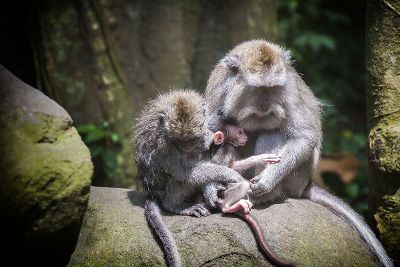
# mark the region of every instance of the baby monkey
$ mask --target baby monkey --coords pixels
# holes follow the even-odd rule
[[[236,171],[241,172],[261,164],[274,164],[280,162],[280,156],[273,154],[263,154],[255,156],[242,160],[236,160],[240,157],[237,148],[246,144],[247,140],[247,136],[242,128],[229,124],[224,126],[222,131],[214,132],[213,141],[216,146],[211,148],[211,161],[217,163],[230,167]],[[238,183],[230,183],[224,191],[219,207],[223,213],[234,213],[248,223],[254,234],[258,244],[265,256],[275,264],[279,266],[296,266],[293,264],[285,261],[279,258],[273,251],[266,241],[264,233],[256,220],[250,213],[253,204],[249,201],[248,194],[251,190],[250,182],[246,180]]]

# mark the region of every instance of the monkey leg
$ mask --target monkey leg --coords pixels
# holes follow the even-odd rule
[[[240,200],[234,204],[228,207],[223,207],[222,210],[223,213],[234,213],[240,211],[244,212],[245,213],[249,213],[253,205],[253,203],[248,200],[242,199]]]
[[[218,193],[219,191],[223,191],[227,188],[224,185],[216,183],[210,183],[212,184],[207,184],[203,189],[203,195],[205,203],[207,206],[208,207],[215,209],[221,206],[223,201],[218,198]]]
[[[196,203],[198,204],[190,205],[180,205],[176,206],[170,205],[163,205],[164,209],[169,212],[177,214],[190,216],[201,217],[209,216],[211,214],[209,210],[207,209],[203,203]]]
[[[198,217],[211,215],[209,211],[206,207],[204,203],[188,203],[186,200],[195,201],[197,191],[194,187],[175,181],[169,181],[165,195],[161,202],[162,207],[167,211],[173,213],[183,215],[194,216]]]

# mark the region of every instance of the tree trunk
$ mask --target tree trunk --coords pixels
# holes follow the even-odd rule
[[[368,0],[367,5],[367,93],[369,140],[370,200],[370,214],[374,216],[380,236],[389,253],[399,265],[400,261],[400,142],[400,108],[399,104],[400,96],[400,0]]]
[[[215,63],[231,48],[239,42],[255,38],[275,39],[276,6],[274,0],[250,0],[207,1],[195,0],[186,1],[174,0],[135,1],[121,0],[117,1],[107,0],[93,1],[89,0],[59,1],[48,0],[41,3],[38,10],[39,24],[39,33],[36,41],[38,64],[41,68],[40,72],[46,92],[66,109],[78,125],[90,123],[99,124],[107,120],[112,131],[122,136],[121,150],[118,152],[116,177],[134,177],[135,172],[129,144],[129,130],[132,125],[134,116],[147,100],[164,91],[173,88],[195,88],[203,92],[210,71]],[[127,180],[114,180],[110,182],[100,182],[101,185],[118,186],[127,186]],[[98,181],[97,177],[105,176],[96,165],[94,181]]]

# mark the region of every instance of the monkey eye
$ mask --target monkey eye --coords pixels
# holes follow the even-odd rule
[[[222,60],[227,65],[229,69],[233,74],[237,74],[239,71],[239,64],[238,59],[234,56],[228,56]]]
[[[231,66],[230,69],[232,73],[236,75],[239,71],[239,67],[237,66]]]
[[[187,137],[182,140],[182,141],[188,144],[193,143],[198,139],[195,137]]]

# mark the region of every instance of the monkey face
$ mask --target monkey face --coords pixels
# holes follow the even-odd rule
[[[222,61],[226,66],[231,74],[238,76],[240,76],[244,83],[249,86],[255,88],[266,87],[274,87],[285,86],[287,81],[287,69],[291,62],[290,56],[290,52],[274,44],[261,40],[256,40],[254,41],[246,42],[234,48]]]
[[[168,126],[169,132],[169,136],[178,147],[182,151],[186,153],[195,153],[202,152],[208,150],[212,142],[213,137],[213,133],[206,127],[207,125],[205,122],[205,118],[200,112],[193,120],[185,121],[171,121]]]
[[[220,63],[227,73],[225,83],[230,88],[225,90],[226,95],[222,111],[226,117],[235,119],[241,127],[251,131],[262,129],[272,129],[278,127],[286,115],[283,107],[282,98],[289,82],[288,71],[290,67],[290,53],[278,46],[262,40],[257,40],[244,43],[238,46],[229,53]]]
[[[248,137],[247,136],[245,133],[243,128],[238,127],[234,125],[227,125],[225,126],[226,136],[226,140],[236,146],[244,146],[247,142]]]
[[[212,132],[208,130],[205,115],[204,102],[202,96],[192,91],[184,90],[177,91],[173,91],[163,96],[164,100],[156,102],[158,110],[158,127],[160,132],[164,132],[166,139],[182,151],[186,153],[195,153],[202,152],[209,149],[212,141]]]

